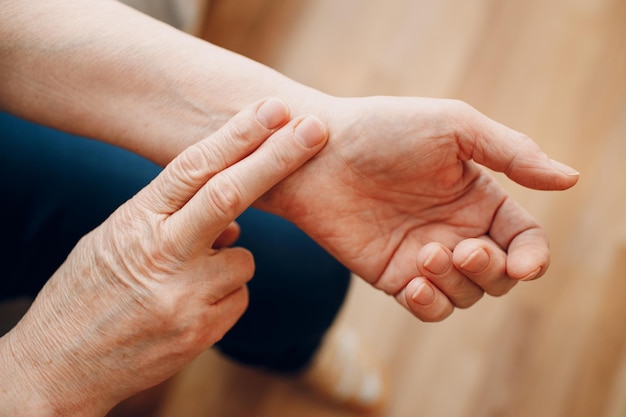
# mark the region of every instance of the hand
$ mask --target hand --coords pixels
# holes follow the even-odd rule
[[[119,401],[168,378],[202,351],[218,341],[242,314],[247,305],[246,283],[253,275],[254,265],[251,253],[241,248],[217,248],[231,243],[238,232],[233,220],[260,196],[319,151],[327,139],[326,129],[313,117],[300,117],[289,122],[288,108],[280,100],[270,99],[247,108],[212,136],[184,151],[149,185],[114,213],[105,223],[83,238],[43,289],[27,314],[13,330],[0,340],[0,403],[16,416],[49,412],[55,415],[102,415]]]
[[[484,294],[503,295],[519,281],[537,278],[544,274],[549,264],[549,250],[546,236],[540,225],[502,190],[496,181],[479,164],[504,173],[514,181],[531,188],[549,190],[563,190],[575,184],[579,175],[570,168],[549,159],[529,138],[489,119],[464,103],[450,100],[375,97],[362,99],[336,99],[326,106],[325,114],[331,137],[327,146],[315,159],[275,188],[259,204],[292,220],[347,266],[374,286],[393,296],[421,320],[434,321],[447,317],[455,307],[469,307]]]

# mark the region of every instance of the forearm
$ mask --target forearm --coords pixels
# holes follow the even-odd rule
[[[43,340],[34,334],[37,330],[28,325],[19,325],[0,339],[0,405],[0,417],[48,417],[65,416],[98,417],[106,414],[107,408],[93,402],[77,400],[84,388],[80,386],[80,380],[75,386],[75,390],[67,392],[63,395],[51,395],[55,386],[65,386],[72,378],[60,379],[58,374],[51,371],[52,367],[56,369],[58,364],[51,360],[48,355],[42,353],[51,349],[42,345]]]
[[[222,125],[245,105],[259,98],[274,95],[285,99],[295,114],[313,112],[323,101],[324,95],[294,81],[263,65],[185,34],[114,1],[108,0],[38,0],[30,2],[6,0],[0,10],[0,106],[9,111],[35,121],[74,133],[99,139],[130,149],[161,164],[165,164],[188,145],[205,137]]]
[[[120,310],[129,309],[123,302],[130,297],[120,292],[113,297],[107,296],[105,291],[94,285],[73,285],[66,273],[65,279],[55,278],[58,272],[42,290],[27,313],[14,328],[0,339],[0,417],[42,417],[46,416],[81,417],[99,417],[104,415],[122,398],[115,396],[114,390],[123,385],[115,382],[124,373],[112,371],[110,367],[115,350],[103,347],[100,340],[107,340],[100,332],[107,321],[122,322]],[[93,276],[85,276],[80,283],[94,282]],[[114,298],[118,304],[111,303]],[[84,302],[87,296],[90,302]]]
[[[13,416],[46,416],[45,411],[46,407],[42,399],[36,397],[36,391],[28,384],[10,345],[11,332],[0,339],[0,369],[2,369],[0,376],[0,404],[2,404],[2,410],[0,410],[0,416],[4,417]],[[40,414],[37,414],[37,410],[41,410]]]

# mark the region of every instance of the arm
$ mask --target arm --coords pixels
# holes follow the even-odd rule
[[[222,337],[247,307],[246,282],[253,276],[254,264],[251,254],[243,248],[221,248],[218,241],[229,224],[257,198],[319,151],[328,139],[326,129],[311,116],[289,120],[287,107],[277,99],[270,99],[248,107],[210,138],[191,146],[170,163],[155,180],[112,214],[104,223],[82,239],[40,292],[28,312],[12,330],[0,339],[0,416],[79,416],[83,417],[102,416],[119,401],[167,379]]]
[[[485,293],[503,295],[519,280],[539,278],[549,266],[548,240],[540,224],[505,193],[481,165],[503,173],[524,186],[545,190],[564,190],[576,184],[578,173],[551,160],[527,137],[488,118],[463,103],[450,100],[381,97],[337,99],[300,84],[260,64],[181,33],[111,0],[68,0],[28,2],[5,0],[0,16],[4,24],[0,30],[2,106],[34,120],[123,146],[164,165],[189,144],[212,132],[246,103],[268,94],[286,99],[294,115],[315,113],[329,128],[328,144],[321,153],[254,204],[294,222],[345,265],[423,320],[441,320],[458,307],[469,307]]]
[[[31,2],[4,0],[0,12],[0,107],[34,121],[85,136],[97,138],[129,149],[164,165],[185,148],[215,131],[247,104],[266,96],[279,96],[288,101],[294,116],[314,110],[304,108],[304,99],[318,106],[323,105],[323,94],[295,82],[271,69],[246,58],[185,34],[113,0],[35,0]]]

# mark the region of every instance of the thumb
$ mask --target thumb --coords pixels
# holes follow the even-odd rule
[[[462,159],[466,160],[470,159],[495,171],[504,173],[512,180],[526,187],[543,190],[564,190],[575,185],[579,177],[579,172],[570,167],[547,156],[534,141],[527,136],[495,121],[487,117],[469,105],[463,103],[460,110],[461,115],[458,120],[462,121],[457,134]]]

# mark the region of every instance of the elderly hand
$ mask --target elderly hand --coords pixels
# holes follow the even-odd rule
[[[330,134],[329,143],[315,159],[275,188],[261,201],[261,205],[293,221],[356,273],[376,287],[395,297],[401,304],[422,320],[435,321],[447,317],[455,307],[469,307],[484,294],[503,295],[519,281],[534,279],[545,273],[549,263],[548,240],[541,226],[509,196],[480,164],[500,172],[522,185],[542,190],[562,190],[574,185],[579,177],[577,172],[548,158],[529,138],[489,119],[466,104],[458,101],[408,98],[373,97],[348,99],[331,99],[324,111]]]
[[[218,341],[240,316],[247,305],[246,282],[253,276],[254,264],[251,254],[242,248],[217,248],[231,242],[236,231],[233,220],[260,196],[323,148],[327,136],[326,130],[317,119],[306,116],[289,121],[288,108],[278,99],[268,99],[244,110],[213,135],[184,151],[149,185],[119,209],[102,225],[83,238],[43,289],[26,315],[15,328],[0,340],[0,402],[9,415],[102,415],[119,401],[168,378],[202,351]]]

